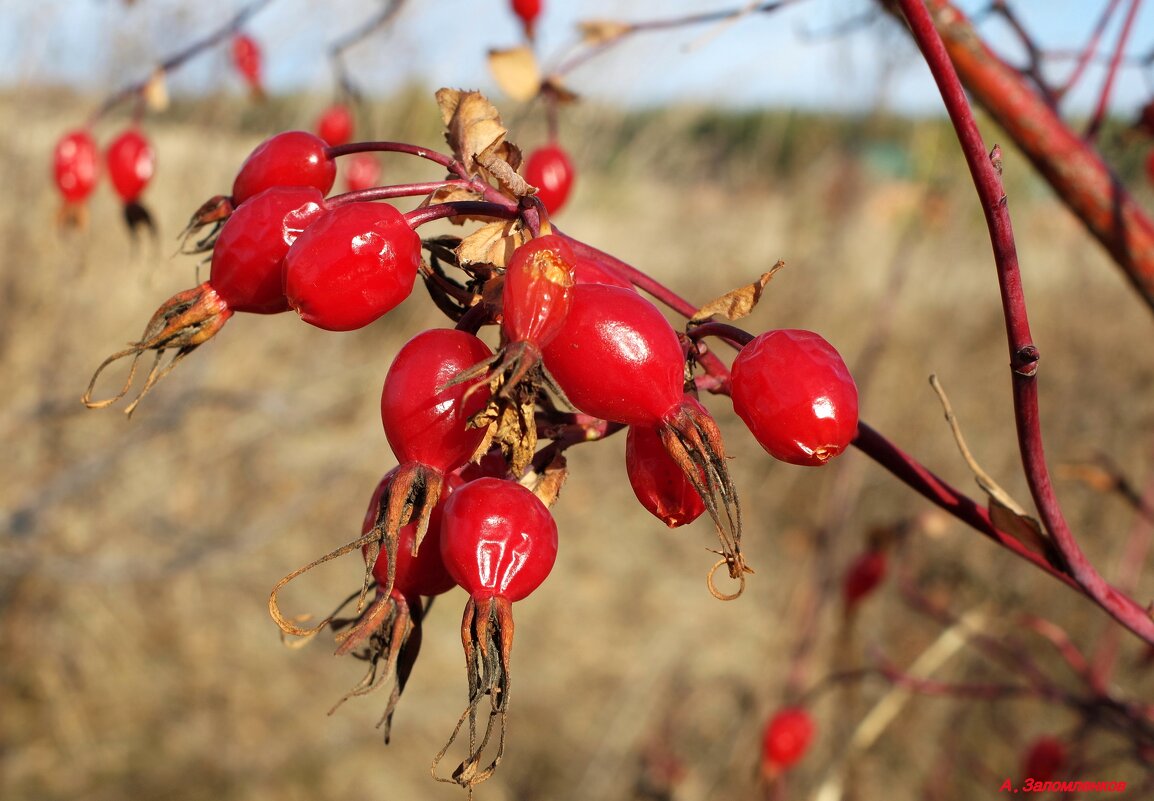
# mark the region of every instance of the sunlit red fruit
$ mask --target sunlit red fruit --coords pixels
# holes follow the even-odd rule
[[[815,733],[815,724],[808,711],[799,707],[786,707],[775,713],[768,721],[763,732],[762,749],[763,768],[771,772],[779,772],[791,767],[803,758],[809,749]]]
[[[263,90],[263,55],[259,43],[251,36],[241,32],[233,38],[231,46],[233,63],[238,72],[254,91],[259,92]]]
[[[402,302],[411,292],[421,260],[421,242],[400,211],[386,203],[349,203],[327,210],[301,234],[287,253],[284,263],[284,293],[290,304],[305,322],[327,330],[346,331],[360,328],[374,321]]]
[[[368,153],[358,153],[345,157],[344,176],[346,189],[351,192],[365,190],[379,185],[382,173],[380,161],[375,155]]]
[[[776,458],[792,464],[815,466],[822,465],[845,450],[856,435],[858,419],[858,400],[856,386],[844,362],[834,348],[816,333],[795,328],[764,332],[746,345],[735,359],[732,366],[731,393],[734,409],[766,451]]]
[[[547,507],[529,490],[515,482],[492,478],[479,478],[453,491],[444,507],[441,546],[445,566],[456,582],[475,598],[502,597],[513,603],[528,596],[545,580],[555,563],[558,545],[557,527]]]
[[[263,314],[284,312],[290,308],[283,289],[283,261],[291,246],[305,229],[319,218],[324,210],[324,199],[319,190],[311,187],[274,187],[258,194],[236,209],[224,224],[214,244],[211,266],[211,283],[232,310]]]
[[[681,469],[668,453],[657,430],[649,426],[635,425],[629,427],[626,442],[626,465],[628,478],[635,495],[644,508],[672,529],[687,524],[699,517],[705,510],[705,504],[697,491]]]
[[[54,177],[57,188],[66,201],[77,204],[86,200],[95,188],[100,172],[99,152],[94,139],[88,131],[82,129],[69,132],[58,141],[55,147],[53,161]]]
[[[133,127],[126,130],[115,138],[109,145],[106,152],[106,159],[110,181],[120,198],[126,203],[136,202],[153,177],[155,170],[155,153],[149,141],[138,128]]]
[[[331,146],[338,146],[348,143],[352,139],[354,128],[354,120],[352,112],[346,104],[336,103],[325,109],[317,120],[316,129],[317,135]]]
[[[542,12],[543,0],[511,0],[511,10],[520,20],[528,37],[532,38],[534,34],[535,26],[536,21]]]
[[[515,251],[504,274],[502,329],[509,342],[527,342],[539,348],[551,341],[559,331],[569,310],[574,282],[574,256],[566,241],[557,235],[545,235],[530,240]]]
[[[336,178],[336,163],[326,155],[326,142],[315,135],[302,131],[287,131],[269,138],[256,147],[242,164],[234,180],[232,191],[232,205],[238,206],[254,195],[267,189],[284,186],[312,186],[325,195],[331,190]]]
[[[525,180],[531,185],[537,188],[537,195],[550,214],[556,214],[565,204],[570,194],[575,178],[575,170],[567,152],[556,144],[549,144],[532,151],[525,162],[523,172]]]

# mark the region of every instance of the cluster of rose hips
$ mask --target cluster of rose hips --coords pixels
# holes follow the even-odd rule
[[[140,202],[141,196],[154,175],[156,159],[154,149],[148,139],[137,125],[132,125],[117,135],[109,144],[102,157],[96,141],[88,129],[82,128],[68,132],[56,142],[53,157],[53,169],[55,184],[64,202],[62,220],[69,222],[82,222],[84,205],[95,189],[104,169],[123,205],[125,219],[131,230],[142,224],[151,226],[151,217]]]
[[[332,331],[358,330],[386,314],[409,295],[419,274],[435,303],[456,325],[417,333],[397,353],[383,380],[381,411],[384,434],[399,465],[385,474],[369,503],[359,537],[283,578],[270,597],[270,612],[285,633],[310,636],[326,626],[337,632],[338,651],[367,659],[370,670],[349,696],[392,685],[382,724],[386,731],[418,650],[426,600],[459,585],[469,594],[460,631],[468,665],[469,702],[435,767],[455,741],[469,743],[447,781],[470,787],[493,773],[503,749],[513,631],[512,604],[530,595],[547,577],[557,556],[558,532],[549,508],[561,489],[566,448],[626,430],[626,469],[638,500],[671,528],[710,514],[720,544],[708,584],[717,597],[735,597],[749,571],[741,549],[741,514],[718,424],[697,396],[696,376],[705,344],[675,329],[660,310],[636,290],[621,263],[552,227],[543,198],[518,172],[520,152],[490,129],[496,113],[479,94],[441,91],[452,156],[397,142],[344,143],[342,121],[325,115],[319,128],[330,140],[300,130],[278,134],[258,146],[240,167],[229,194],[206,202],[193,217],[192,230],[210,229],[192,250],[212,253],[208,280],[169,299],[153,315],[139,341],[106,359],[93,377],[84,401],[92,408],[108,406],[129,392],[140,357],[156,355],[142,389],[128,411],[183,358],[218,333],[233,313],[273,314],[293,310],[306,323]],[[776,329],[751,338],[713,387],[731,396],[734,410],[769,454],[789,463],[820,466],[843,451],[857,433],[857,389],[838,353],[816,333]],[[320,563],[358,550],[366,563],[364,585],[319,625],[303,629],[280,612],[277,592],[288,582]],[[448,177],[425,184],[373,187],[330,197],[339,158],[381,150],[430,158],[449,171]],[[129,376],[115,397],[93,401],[94,384],[108,364],[129,357]],[[440,218],[484,222],[471,236],[421,238],[415,228]],[[723,566],[739,588],[732,595],[717,591],[712,575]],[[424,201],[407,214],[385,200],[422,197]],[[477,335],[491,326],[498,344],[496,352]],[[792,748],[799,756],[809,735],[794,734]]]

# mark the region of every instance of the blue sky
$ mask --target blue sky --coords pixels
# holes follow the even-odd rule
[[[592,98],[627,105],[656,104],[676,99],[744,106],[771,104],[860,109],[880,103],[901,111],[925,113],[938,109],[935,90],[910,44],[890,28],[887,36],[878,26],[856,26],[851,34],[830,35],[829,30],[873,7],[870,0],[808,0],[780,14],[752,16],[732,24],[642,35],[572,75],[571,87]],[[210,31],[243,4],[235,0],[139,0],[129,8],[118,0],[0,0],[0,83],[21,85],[45,81],[104,91],[147,75],[148,65]],[[415,77],[429,84],[493,90],[484,65],[486,49],[518,43],[518,30],[504,0],[410,0],[392,30],[378,34],[349,55],[365,85],[384,93]],[[248,26],[267,49],[267,83],[273,92],[308,87],[324,93],[332,84],[324,52],[328,43],[373,14],[382,0],[276,0]],[[574,22],[589,18],[647,19],[737,6],[746,0],[551,0],[547,0],[538,43],[547,64],[574,40]],[[1068,51],[1079,49],[1108,0],[1016,0],[1014,5],[1044,48]],[[199,57],[172,79],[173,92],[194,92],[222,85],[241,91],[221,51]],[[1114,109],[1127,116],[1151,94],[1149,83],[1139,69],[1122,72],[1114,96]],[[1139,54],[1154,48],[1154,11],[1145,4],[1128,49]],[[1078,109],[1092,106],[1102,79],[1101,67],[1089,71],[1071,101]],[[999,26],[983,27],[997,43],[1013,42]],[[982,0],[958,0],[971,13],[987,4]],[[1116,40],[1117,24],[1102,39],[1108,49]],[[1063,75],[1070,62],[1056,62],[1053,75]]]

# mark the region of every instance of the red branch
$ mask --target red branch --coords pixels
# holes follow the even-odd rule
[[[1117,620],[1147,641],[1154,642],[1154,623],[1147,612],[1107,584],[1085,556],[1067,525],[1054,492],[1044,454],[1040,424],[1036,377],[1039,354],[1031,339],[1018,266],[1018,258],[997,161],[1001,161],[996,147],[989,158],[949,52],[926,5],[949,6],[942,0],[897,0],[910,29],[936,81],[957,134],[985,214],[998,275],[1009,345],[1015,415],[1022,461],[1033,499],[1044,525],[1066,561],[1070,574],[1085,593]]]
[[[925,0],[934,23],[960,79],[975,99],[1023,152],[1061,198],[1114,258],[1145,302],[1154,310],[1154,224],[1094,149],[1071,131],[1050,105],[1030,85],[1023,76],[986,46],[968,19],[948,0]],[[903,9],[911,4],[901,1]]]

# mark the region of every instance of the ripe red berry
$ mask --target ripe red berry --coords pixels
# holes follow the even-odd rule
[[[557,213],[567,201],[574,181],[575,171],[571,161],[565,150],[554,143],[540,147],[529,155],[524,166],[524,178],[531,185],[537,188],[537,195],[551,215]]]
[[[1045,782],[1056,778],[1065,769],[1068,757],[1066,748],[1062,741],[1052,736],[1042,736],[1033,741],[1028,750],[1023,761],[1024,778],[1031,778],[1039,782]]]
[[[765,450],[776,458],[793,464],[819,466],[841,453],[857,434],[858,402],[856,385],[838,352],[816,333],[802,330],[776,330],[761,334],[745,346],[733,362],[731,392],[734,409]]]
[[[129,128],[112,141],[107,150],[106,154],[109,176],[116,192],[125,203],[133,203],[137,200],[150,181],[155,171],[155,153],[148,140],[138,128]]]
[[[266,314],[285,312],[290,308],[283,289],[283,261],[291,246],[305,229],[322,215],[325,207],[322,192],[310,187],[273,187],[251,198],[234,212],[223,225],[213,247],[210,283],[233,311]]]
[[[787,707],[780,710],[769,719],[763,733],[762,752],[763,767],[772,773],[791,767],[805,755],[809,748],[815,732],[815,724],[807,711],[799,707]]]
[[[354,127],[354,120],[351,110],[345,105],[341,103],[336,103],[325,109],[319,117],[316,124],[316,134],[331,146],[338,146],[349,142],[352,138]]]
[[[565,240],[556,235],[546,235],[530,240],[515,251],[505,272],[503,294],[502,330],[511,343],[527,342],[538,348],[542,347],[554,338],[560,329],[569,310],[574,282],[573,267],[575,259]]]
[[[511,0],[511,8],[513,12],[521,21],[527,36],[533,39],[535,23],[542,10],[543,0]]]
[[[544,365],[570,403],[585,414],[614,422],[656,429],[667,452],[698,492],[715,525],[730,577],[742,581],[747,570],[740,552],[741,525],[736,492],[729,475],[719,428],[706,409],[693,397],[684,393],[685,369],[682,345],[671,325],[654,305],[634,291],[598,284],[578,284],[573,287],[570,308],[557,335],[543,348]],[[717,591],[710,573],[710,591],[719,598],[737,597]]]
[[[98,151],[95,141],[87,130],[82,129],[70,132],[62,137],[55,146],[53,165],[56,186],[67,202],[75,204],[82,203],[94,191],[99,175],[99,162]]]
[[[682,347],[675,331],[659,310],[639,294],[616,287],[592,284],[573,287],[571,304],[560,331],[543,349],[546,367],[569,399],[578,409],[592,416],[626,424],[656,425],[684,396],[684,359]]]
[[[397,209],[385,203],[350,203],[329,210],[305,230],[288,251],[284,261],[284,292],[290,304],[305,322],[327,330],[346,331],[360,328],[374,321],[402,302],[411,292],[421,261],[421,240]]]
[[[487,386],[469,391],[478,384],[466,382],[444,387],[462,371],[493,355],[488,346],[474,335],[453,329],[430,329],[414,336],[398,351],[385,378],[381,399],[382,423],[391,448],[400,463],[417,462],[446,473],[464,465],[484,440],[485,430],[467,427],[469,419],[484,408],[488,399]]]
[[[367,189],[379,185],[382,172],[380,162],[377,157],[369,153],[357,153],[346,158],[344,179],[347,190],[351,192]]]
[[[326,195],[335,183],[336,166],[334,161],[326,157],[324,140],[305,131],[290,131],[278,134],[262,142],[246,159],[235,178],[232,190],[233,205],[238,206],[254,195],[275,186],[312,186]]]
[[[558,544],[556,524],[544,503],[529,490],[517,483],[493,478],[481,478],[466,484],[453,492],[445,504],[441,545],[445,566],[456,581],[475,599],[499,596],[513,602],[523,599],[535,590],[547,577],[555,562]]]
[[[876,589],[885,578],[887,567],[886,553],[881,549],[871,548],[861,553],[850,565],[843,578],[842,592],[844,605],[847,610],[851,610]]]
[[[635,425],[629,427],[626,443],[626,465],[628,478],[638,500],[647,510],[671,528],[688,524],[699,517],[705,510],[705,505],[697,491],[667,451],[658,430],[648,426]]]
[[[262,52],[259,43],[248,34],[240,33],[232,39],[232,53],[233,63],[239,73],[254,91],[258,92],[262,91]]]

